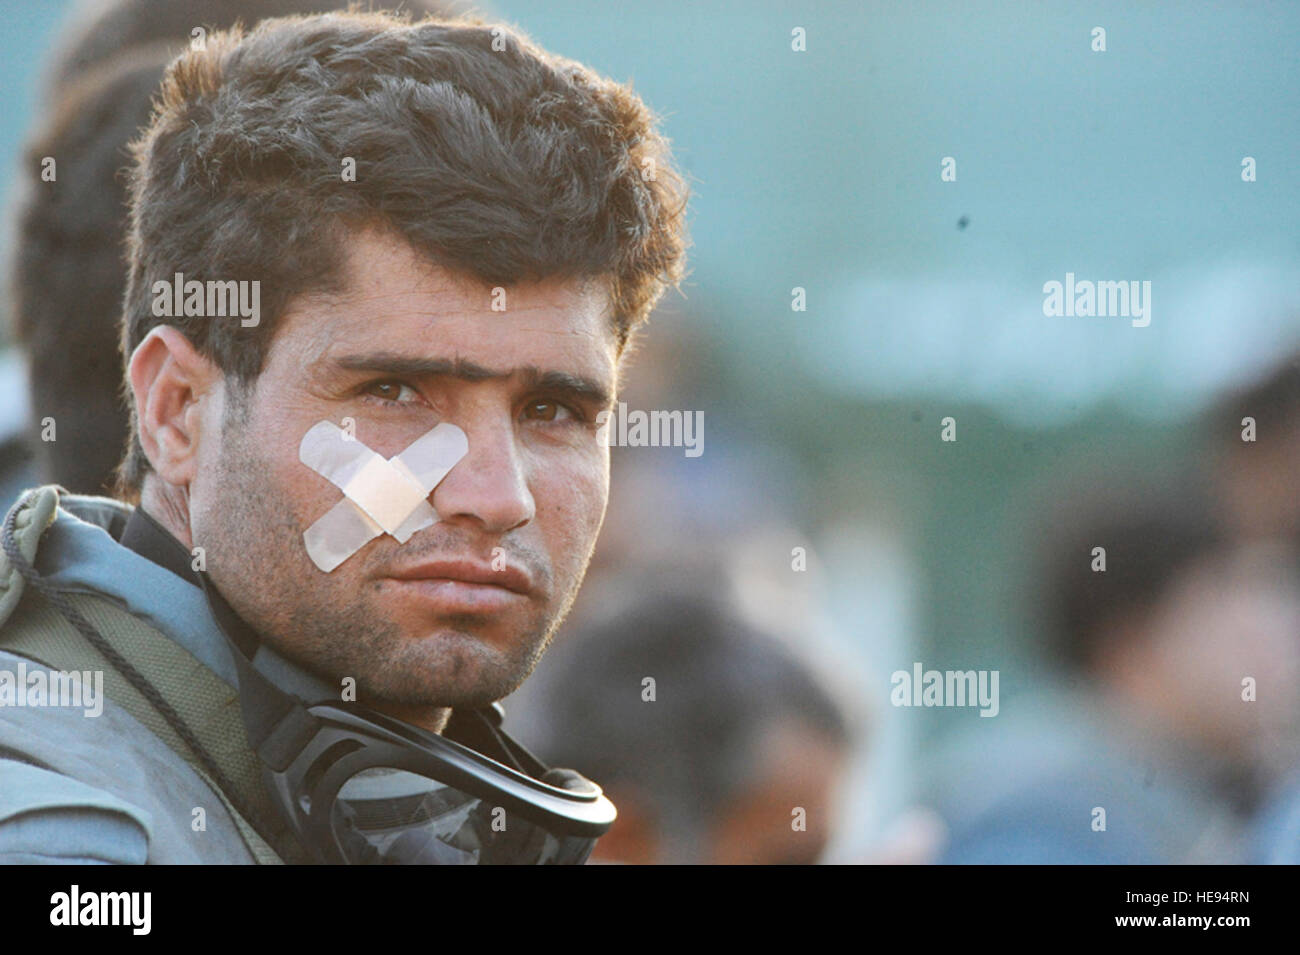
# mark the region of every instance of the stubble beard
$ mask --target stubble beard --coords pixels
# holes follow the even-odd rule
[[[341,688],[345,677],[355,680],[358,702],[375,701],[412,706],[467,708],[484,706],[513,692],[532,672],[573,603],[583,574],[579,573],[550,618],[542,611],[529,620],[525,633],[513,635],[507,647],[497,647],[474,634],[486,621],[479,614],[444,617],[438,632],[414,638],[388,617],[370,595],[380,590],[381,581],[360,582],[366,564],[354,564],[357,584],[348,594],[339,586],[344,578],[326,577],[308,560],[291,498],[267,476],[274,473],[247,439],[246,421],[229,421],[223,431],[221,460],[210,486],[218,498],[206,518],[200,543],[206,548],[209,572],[233,610],[276,652]],[[439,537],[445,553],[456,534],[450,529]],[[375,550],[363,550],[350,561],[375,560]],[[428,553],[439,552],[430,539],[421,542]]]

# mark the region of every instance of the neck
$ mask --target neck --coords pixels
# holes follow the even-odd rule
[[[390,703],[370,703],[373,709],[393,718],[418,727],[436,735],[441,735],[451,715],[451,708],[443,707]]]
[[[160,524],[189,550],[194,547],[190,526],[190,511],[187,489],[164,483],[153,474],[148,474],[142,482],[139,507]]]

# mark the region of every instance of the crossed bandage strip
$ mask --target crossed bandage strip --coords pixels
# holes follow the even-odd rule
[[[333,570],[375,537],[386,532],[404,544],[415,532],[436,522],[439,518],[428,499],[433,490],[468,451],[467,437],[461,429],[450,423],[439,424],[392,458],[386,459],[333,423],[321,420],[306,433],[300,445],[300,460],[339,488],[345,496],[303,533],[308,556],[325,573]]]

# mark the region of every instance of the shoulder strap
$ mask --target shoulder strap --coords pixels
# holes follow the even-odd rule
[[[29,494],[6,517],[0,539],[8,565],[9,591],[15,590],[14,576],[29,584],[44,600],[23,602],[23,608],[10,607],[11,625],[0,627],[0,645],[55,670],[103,670],[106,694],[186,760],[209,785],[232,816],[251,854],[260,864],[305,861],[305,856],[271,804],[260,779],[260,769],[244,735],[237,692],[180,646],[111,601],[93,595],[62,593],[49,586],[31,566],[37,542],[16,539],[14,532],[26,505],[43,502],[44,495]],[[36,513],[23,523],[27,526],[42,516]],[[46,518],[36,536],[53,519]]]

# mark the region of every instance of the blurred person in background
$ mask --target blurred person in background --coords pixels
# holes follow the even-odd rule
[[[1231,531],[1244,538],[1277,534],[1300,542],[1300,412],[1300,354],[1292,354],[1262,376],[1218,402],[1208,414],[1204,430],[1209,438],[1212,470],[1222,512]],[[1286,864],[1300,864],[1300,759],[1293,755],[1288,778],[1271,793],[1254,830],[1251,861]],[[1292,584],[1300,592],[1300,577]],[[1300,630],[1293,637],[1300,643]]]
[[[1295,591],[1296,553],[1288,540],[1224,535],[1208,500],[1192,489],[1164,484],[1143,494],[1110,492],[1091,503],[1071,497],[1074,518],[1056,529],[1043,608],[1063,686],[1005,704],[1002,715],[956,743],[943,759],[939,807],[952,831],[944,861],[956,863],[1222,863],[1248,860],[1246,825],[1289,755],[1296,716],[1296,680],[1300,673],[1300,602]]]
[[[126,199],[121,171],[127,162],[125,145],[148,120],[151,99],[172,56],[171,48],[154,46],[130,50],[72,83],[27,146],[22,169],[28,180],[18,213],[18,229],[11,278],[15,338],[28,363],[25,426],[36,452],[37,472],[30,484],[58,483],[77,493],[107,494],[126,441],[128,413],[121,395],[120,316],[127,275],[124,260]],[[42,157],[52,157],[58,179],[41,182]]]
[[[26,406],[6,403],[9,415],[0,420],[0,491],[7,506],[25,486],[56,482],[75,493],[108,494],[128,436],[128,412],[122,389],[119,322],[126,282],[126,146],[149,121],[152,101],[168,61],[198,40],[192,31],[226,29],[239,20],[249,27],[264,18],[344,9],[348,3],[325,0],[90,0],[73,8],[46,75],[41,122],[28,138],[21,167],[12,260],[8,265],[13,338],[27,360],[26,375],[8,373],[0,364],[0,392],[26,387]],[[465,7],[450,0],[398,0],[374,7],[398,6],[416,16],[453,13]],[[46,157],[53,159],[54,180],[45,181]]]
[[[1243,537],[1264,537],[1283,535],[1300,539],[1300,493],[1297,489],[1300,472],[1300,354],[1292,354],[1259,379],[1219,401],[1208,416],[1203,429],[1210,441],[1210,458],[1221,510],[1229,531]]]
[[[558,640],[546,667],[539,671],[533,744],[546,757],[572,756],[597,778],[619,807],[619,819],[599,845],[593,861],[650,864],[810,864],[818,861],[833,831],[835,794],[851,745],[845,714],[814,671],[780,640],[761,632],[723,601],[673,586],[667,591],[651,577],[642,580],[641,596]]]

